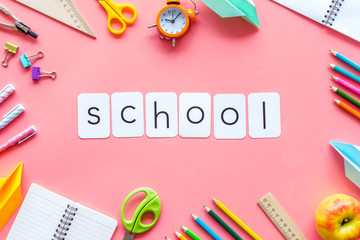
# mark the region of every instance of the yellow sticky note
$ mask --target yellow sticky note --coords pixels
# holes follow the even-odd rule
[[[10,218],[22,202],[21,190],[20,183],[21,185],[22,162],[20,162],[16,168],[11,172],[9,176],[0,180],[0,231],[6,223]]]

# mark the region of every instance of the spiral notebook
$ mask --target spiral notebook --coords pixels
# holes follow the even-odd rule
[[[349,37],[355,40],[360,42],[360,0],[272,0],[305,16],[312,19]]]
[[[117,221],[111,218],[57,194],[46,189],[36,184],[32,184],[8,235],[7,240],[95,240],[110,240],[117,226]]]

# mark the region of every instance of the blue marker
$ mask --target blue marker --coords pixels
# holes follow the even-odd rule
[[[191,215],[197,224],[205,230],[213,239],[218,240],[222,240],[213,230],[204,223],[201,219],[196,216],[192,214]]]

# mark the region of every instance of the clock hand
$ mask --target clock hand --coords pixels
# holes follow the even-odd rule
[[[181,11],[175,18],[173,21],[174,21],[181,15]]]
[[[163,19],[166,21],[172,22],[174,20],[167,19]]]

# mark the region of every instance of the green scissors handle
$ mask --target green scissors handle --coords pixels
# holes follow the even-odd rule
[[[142,233],[147,231],[153,227],[157,221],[160,215],[161,209],[161,204],[160,199],[155,191],[149,188],[140,188],[136,189],[129,194],[124,201],[121,210],[121,219],[123,224],[127,230],[133,233]],[[125,220],[124,213],[125,207],[130,198],[136,194],[142,192],[143,192],[147,195],[137,207],[131,220]],[[143,214],[150,212],[154,214],[154,219],[152,223],[148,224],[143,224],[141,221]]]

